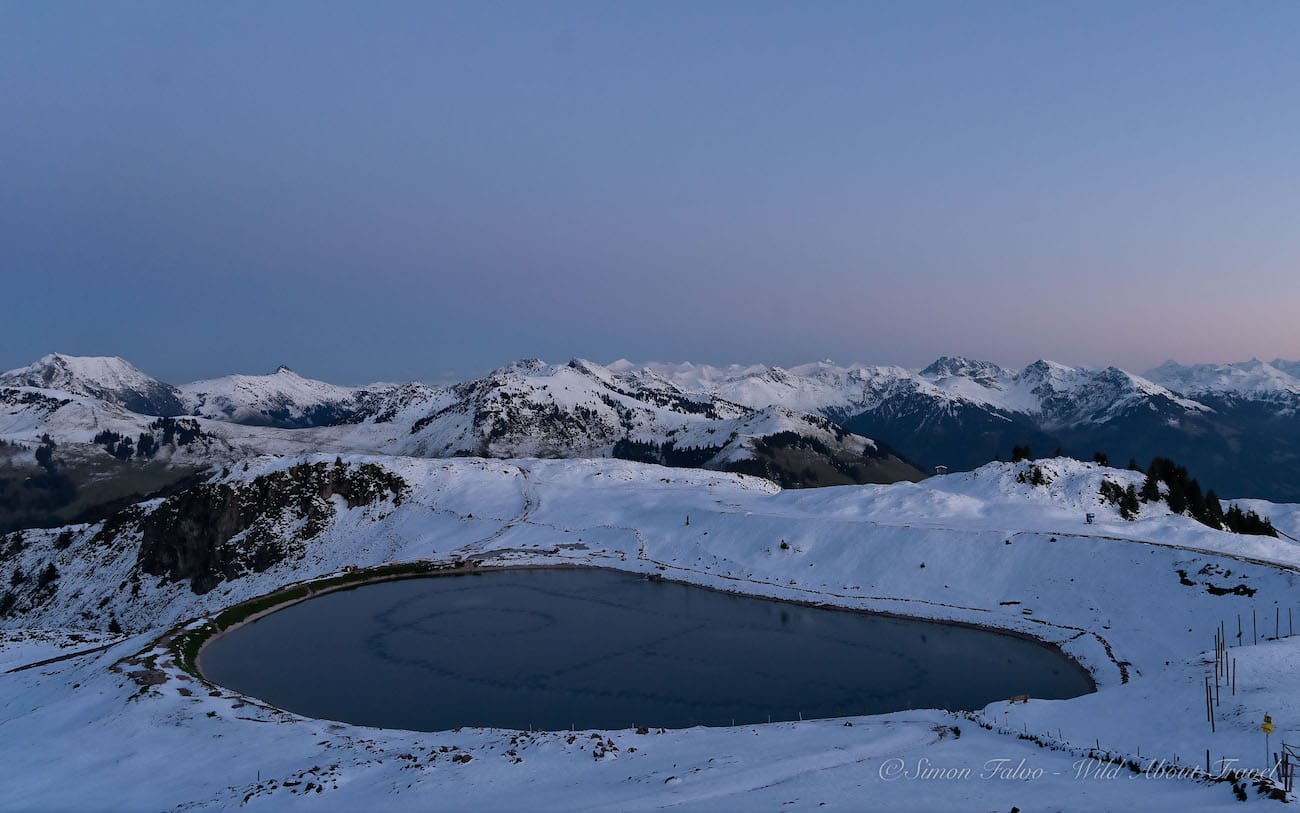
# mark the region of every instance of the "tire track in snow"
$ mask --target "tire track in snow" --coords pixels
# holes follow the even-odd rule
[[[1016,531],[1010,536],[1031,535],[1038,535],[1119,542],[1156,547],[1233,560],[1249,564],[1271,568],[1287,572],[1300,574],[1300,566],[1275,560],[1265,559],[1252,556],[1207,548],[1166,543],[1143,539],[1099,534],[1083,534],[1074,532],[1027,531]]]
[[[122,639],[87,649],[60,655],[6,670],[3,674],[12,674],[76,658],[104,651],[120,644],[128,638]]]
[[[519,472],[522,505],[519,512],[491,534],[484,538],[463,546],[460,550],[468,552],[474,551],[485,557],[492,555],[497,552],[482,550],[487,546],[500,539],[509,531],[519,525],[527,522],[535,511],[539,504],[535,489],[530,480],[530,470],[515,463],[514,468]]]

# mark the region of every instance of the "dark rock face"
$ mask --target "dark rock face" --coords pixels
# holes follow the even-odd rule
[[[142,537],[137,564],[142,572],[175,581],[188,580],[195,594],[206,593],[225,580],[266,569],[305,550],[305,543],[322,532],[334,517],[333,496],[342,497],[350,509],[389,500],[398,505],[410,489],[400,477],[375,464],[350,465],[338,463],[302,464],[243,483],[206,483],[165,499],[157,509],[147,515],[126,517],[123,522],[109,523],[119,533],[123,524],[137,526]],[[290,535],[288,527],[305,520],[300,530]]]
[[[989,362],[960,357],[943,356],[921,371],[920,375],[925,378],[936,379],[957,376],[969,378],[986,387],[997,387],[1001,378],[1005,377],[1006,371],[997,365]]]

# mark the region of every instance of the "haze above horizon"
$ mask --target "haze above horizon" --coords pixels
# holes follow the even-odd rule
[[[350,382],[464,377],[518,358],[667,359],[792,365],[823,357],[917,367],[950,353],[1019,366],[1038,358],[1141,372],[1171,357],[1186,362],[1300,357],[1300,157],[1299,52],[1300,6],[1285,3],[1215,4],[712,3],[708,4],[482,3],[77,4],[53,1],[0,4],[0,253],[9,308],[0,329],[0,369],[21,366],[49,352],[123,356],[165,381],[292,366],[320,379]]]

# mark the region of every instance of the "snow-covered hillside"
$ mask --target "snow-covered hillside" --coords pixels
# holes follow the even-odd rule
[[[1279,400],[1292,402],[1300,400],[1300,380],[1295,375],[1300,372],[1297,363],[1278,361],[1271,364],[1253,359],[1245,362],[1222,364],[1206,364],[1184,365],[1169,361],[1149,371],[1148,377],[1171,389],[1194,397],[1210,395],[1235,397],[1245,400]]]
[[[1,746],[0,773],[8,804],[20,808],[214,809],[236,805],[342,810],[365,806],[424,809],[433,793],[445,809],[699,808],[736,810],[767,807],[932,810],[956,793],[978,809],[1120,809],[1215,810],[1237,805],[1234,786],[1179,776],[1203,764],[1205,751],[1239,769],[1264,767],[1259,721],[1269,712],[1286,742],[1300,735],[1300,704],[1286,675],[1300,667],[1298,639],[1285,637],[1229,650],[1238,663],[1235,694],[1223,686],[1215,731],[1205,719],[1204,678],[1213,631],[1239,617],[1287,618],[1300,572],[1300,544],[1220,533],[1151,503],[1129,522],[1101,495],[1102,483],[1138,484],[1140,474],[1061,459],[990,466],[920,482],[782,492],[761,479],[609,461],[329,458],[251,460],[205,486],[211,494],[279,494],[228,541],[214,540],[217,559],[173,558],[166,549],[209,538],[201,522],[184,536],[150,534],[148,517],[179,503],[156,502],[112,525],[26,533],[6,550],[6,566],[40,574],[52,563],[58,575],[44,586],[24,585],[1,629],[0,659],[19,667],[68,652],[81,655],[0,676],[0,727],[8,743],[46,742],[53,731],[75,731],[81,746],[52,761],[43,749]],[[150,641],[168,627],[299,580],[387,562],[458,559],[490,565],[541,564],[593,565],[649,573],[720,589],[1009,629],[1058,644],[1093,673],[1100,691],[1068,701],[997,702],[971,717],[928,710],[840,720],[642,734],[628,731],[546,734],[476,729],[428,734],[378,730],[300,718],[196,682],[175,667],[166,646],[149,653]],[[1175,776],[1123,771],[1082,780],[1091,754],[1176,767]],[[980,774],[998,758],[1033,773],[1013,780]],[[943,781],[906,775],[926,765],[971,770]],[[301,503],[296,488],[333,495]],[[221,577],[194,585],[195,567]]]
[[[930,399],[950,406],[963,403],[1002,413],[1019,413],[1037,418],[1044,428],[1091,423],[1103,423],[1134,406],[1156,399],[1190,412],[1204,412],[1206,408],[1144,378],[1113,367],[1099,369],[1070,367],[1041,359],[1016,372],[989,362],[957,357],[943,357],[918,372],[894,366],[838,366],[828,361],[785,369],[777,367],[727,367],[652,364],[647,367],[689,391],[714,394],[755,408],[777,404],[813,411],[852,414],[879,409],[889,401],[905,397]],[[630,370],[630,362],[618,362],[616,369]]]
[[[532,359],[497,370],[485,378],[452,387],[422,407],[424,414],[411,420],[411,436],[393,444],[394,452],[417,456],[444,457],[468,452],[484,456],[609,457],[618,441],[672,445],[679,449],[715,449],[704,462],[716,465],[753,456],[752,440],[788,431],[845,448],[856,456],[874,452],[874,442],[838,431],[823,419],[781,407],[754,409],[711,397],[692,397],[669,382],[641,371],[623,374],[587,361],[575,360],[565,365],[549,365]]]
[[[187,414],[244,424],[294,428],[354,422],[360,417],[363,407],[361,402],[372,395],[375,388],[357,388],[340,386],[302,377],[287,367],[282,366],[269,376],[234,375],[192,382],[180,387],[180,396]]]
[[[1295,378],[1300,379],[1300,360],[1291,361],[1278,358],[1269,363],[1271,366],[1288,374]]]
[[[150,377],[120,357],[80,357],[54,353],[43,357],[32,364],[0,374],[0,387],[27,387],[52,390],[99,399],[145,415],[166,416],[180,414],[182,407],[175,388]]]

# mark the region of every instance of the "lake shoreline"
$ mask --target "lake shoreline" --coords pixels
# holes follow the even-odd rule
[[[485,564],[483,559],[422,561],[388,565],[349,572],[291,585],[222,610],[200,628],[190,630],[192,657],[184,666],[193,676],[212,686],[235,692],[208,678],[204,673],[203,656],[209,645],[248,624],[312,598],[372,585],[421,578],[537,570],[601,571],[704,590],[722,595],[820,610],[834,610],[886,619],[916,622],[969,629],[1025,641],[1052,653],[1066,662],[1087,687],[1081,695],[1096,692],[1097,685],[1091,671],[1056,643],[1022,631],[962,620],[936,618],[850,606],[810,599],[775,597],[672,577],[657,571],[658,565],[649,570],[565,562],[533,562],[502,564]],[[241,696],[259,704],[267,701],[240,692]],[[308,718],[312,716],[290,712]]]

